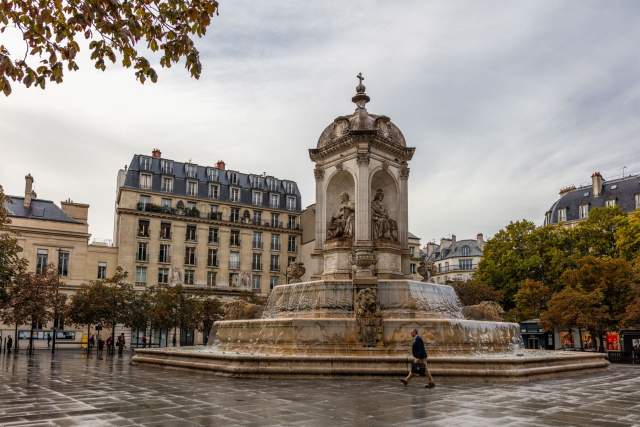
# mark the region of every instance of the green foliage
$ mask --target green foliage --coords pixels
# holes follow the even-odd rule
[[[604,207],[590,210],[588,219],[579,223],[575,228],[571,230],[571,239],[576,253],[579,257],[588,255],[616,257],[619,251],[616,244],[616,233],[620,228],[624,228],[628,222],[628,216],[618,207]]]
[[[636,211],[629,214],[625,223],[618,227],[615,231],[615,243],[618,250],[619,254],[629,260],[639,255],[640,253],[640,211]]]
[[[543,282],[529,279],[525,279],[522,285],[514,297],[516,310],[515,317],[519,320],[524,320],[538,318],[546,307],[548,302],[552,295],[551,291]]]
[[[487,301],[500,302],[502,298],[502,293],[482,282],[473,280],[469,281],[455,281],[447,283],[452,286],[456,292],[463,306],[467,306],[479,304],[480,302]]]
[[[25,53],[10,52],[0,44],[0,90],[8,97],[11,92],[11,79],[29,87],[34,86],[44,89],[47,81],[59,83],[63,81],[65,67],[69,71],[78,70],[77,55],[81,49],[79,41],[83,39],[89,41],[90,58],[96,68],[105,71],[108,62],[115,63],[119,56],[123,67],[134,68],[136,79],[143,83],[148,79],[155,83],[158,75],[147,58],[137,50],[143,48],[153,52],[162,51],[159,63],[163,67],[169,67],[183,59],[191,77],[199,78],[202,67],[192,36],[202,37],[218,9],[218,2],[214,0],[136,0],[104,2],[95,0],[85,0],[80,2],[56,0],[3,0],[0,4],[0,34],[11,28],[20,32],[25,43]],[[29,63],[37,61],[37,66]]]

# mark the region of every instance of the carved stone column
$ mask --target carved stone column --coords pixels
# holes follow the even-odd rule
[[[316,167],[314,171],[316,186],[316,204],[315,227],[315,250],[322,250],[325,238],[326,218],[325,220],[326,208],[325,194],[323,190],[324,182],[324,169]]]
[[[356,229],[355,238],[356,244],[368,242],[371,240],[370,202],[369,173],[369,156],[368,152],[359,150],[357,154],[357,166],[358,164],[356,191]]]
[[[399,240],[402,248],[404,249],[408,248],[408,185],[409,169],[406,162],[403,163],[400,169],[400,204],[399,209],[398,228]]]

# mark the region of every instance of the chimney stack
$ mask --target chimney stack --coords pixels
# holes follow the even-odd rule
[[[592,193],[594,197],[596,197],[600,196],[602,192],[604,179],[600,173],[601,172],[594,172],[592,175]]]
[[[29,209],[30,209],[32,198],[34,193],[33,190],[33,184],[34,180],[32,176],[28,173],[25,177],[25,185],[24,204],[24,208],[28,210]]]
[[[454,244],[456,243],[456,235],[454,234],[452,234],[451,240],[453,245]]]
[[[216,162],[215,166],[217,169],[224,170],[226,166],[224,161],[220,160]]]
[[[477,236],[477,242],[479,243],[484,242],[483,235],[482,233],[478,233]]]
[[[161,158],[161,152],[158,148],[154,148],[152,152],[152,157],[155,158]]]

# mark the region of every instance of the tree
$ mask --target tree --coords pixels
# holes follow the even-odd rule
[[[615,257],[619,254],[616,244],[616,234],[618,229],[624,228],[628,220],[627,216],[618,206],[612,207],[596,208],[590,211],[588,219],[579,223],[575,228],[571,230],[571,238],[575,247],[578,257],[590,255],[595,256],[604,256]]]
[[[517,313],[516,317],[521,320],[538,318],[546,307],[548,302],[552,295],[551,291],[543,282],[529,279],[526,279],[514,297]]]
[[[223,319],[224,312],[223,311],[223,304],[221,300],[217,298],[206,298],[202,303],[202,329],[204,337],[204,344],[207,344],[212,329],[215,322]]]
[[[126,323],[130,310],[129,305],[133,298],[134,291],[132,285],[126,282],[128,273],[118,266],[114,275],[106,280],[104,283],[106,286],[106,297],[105,301],[107,305],[105,309],[105,318],[102,320],[111,327],[111,336],[112,340],[110,352],[115,344],[115,328],[118,323]]]
[[[149,323],[152,329],[161,330],[169,330],[174,327],[174,343],[176,338],[176,330],[178,323],[178,310],[181,291],[181,286],[171,287],[160,286],[152,291],[149,306]],[[147,345],[151,345],[150,339]]]
[[[455,281],[447,283],[453,287],[461,302],[465,306],[475,305],[485,301],[489,301],[500,302],[502,298],[501,292],[491,287],[485,283],[475,280],[471,280],[469,281]]]
[[[83,284],[71,297],[69,303],[66,308],[66,317],[74,324],[78,326],[87,326],[87,340],[90,336],[91,325],[96,323],[97,319],[97,315],[96,308],[93,303],[92,287],[91,285]],[[89,354],[90,350],[88,343],[87,344],[87,354]]]
[[[114,64],[119,56],[123,67],[134,67],[136,79],[143,83],[148,79],[155,83],[158,75],[147,58],[137,50],[143,48],[153,52],[161,51],[160,66],[170,67],[184,58],[186,68],[192,77],[199,78],[202,67],[192,36],[202,37],[218,9],[217,0],[135,0],[104,2],[93,0],[85,0],[77,2],[64,2],[60,0],[4,0],[0,5],[0,34],[12,29],[20,33],[25,43],[25,52],[11,52],[0,44],[0,89],[8,97],[11,92],[11,79],[29,87],[33,85],[44,89],[47,81],[62,83],[65,68],[70,71],[78,70],[77,55],[81,49],[80,40],[87,40],[91,60],[96,68],[105,71],[107,60]]]
[[[629,214],[627,218],[627,221],[615,230],[615,244],[619,254],[629,260],[634,258],[640,256],[640,211],[636,211]]]
[[[5,205],[8,199],[5,197],[2,186],[0,186],[0,290],[0,294],[4,295],[6,300],[7,288],[11,286],[17,276],[26,271],[27,263],[26,259],[21,257],[22,248],[19,246],[18,241],[14,234],[6,226],[11,223]]]
[[[547,309],[541,315],[541,320],[543,325],[546,329],[561,328],[571,328],[576,327],[590,330],[594,330],[599,322],[595,319],[601,318],[605,315],[605,311],[601,304],[602,296],[599,290],[590,292],[580,288],[566,287],[552,296],[548,303]]]

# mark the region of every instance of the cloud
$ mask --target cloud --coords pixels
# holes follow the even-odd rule
[[[622,166],[640,172],[638,109],[640,105],[640,61],[636,47],[640,32],[635,18],[640,10],[638,2],[503,2],[314,2],[222,2],[221,13],[199,44],[204,76],[196,82],[179,66],[160,72],[159,84],[140,86],[130,71],[114,67],[103,74],[84,61],[80,71],[67,76],[64,84],[43,91],[15,88],[13,96],[0,102],[0,151],[3,155],[0,181],[9,193],[21,193],[25,172],[35,175],[38,195],[58,201],[68,197],[91,204],[90,231],[98,238],[111,238],[116,172],[132,155],[159,147],[167,157],[209,165],[222,158],[233,169],[249,172],[265,172],[300,183],[304,205],[314,202],[314,181],[307,149],[315,146],[321,130],[337,116],[351,112],[356,73],[362,70],[371,100],[369,112],[389,115],[417,150],[410,167],[410,230],[427,241],[453,233],[462,238],[482,232],[489,236],[513,219],[527,218],[540,222],[562,185],[585,182],[595,169],[607,176],[620,175]]]

